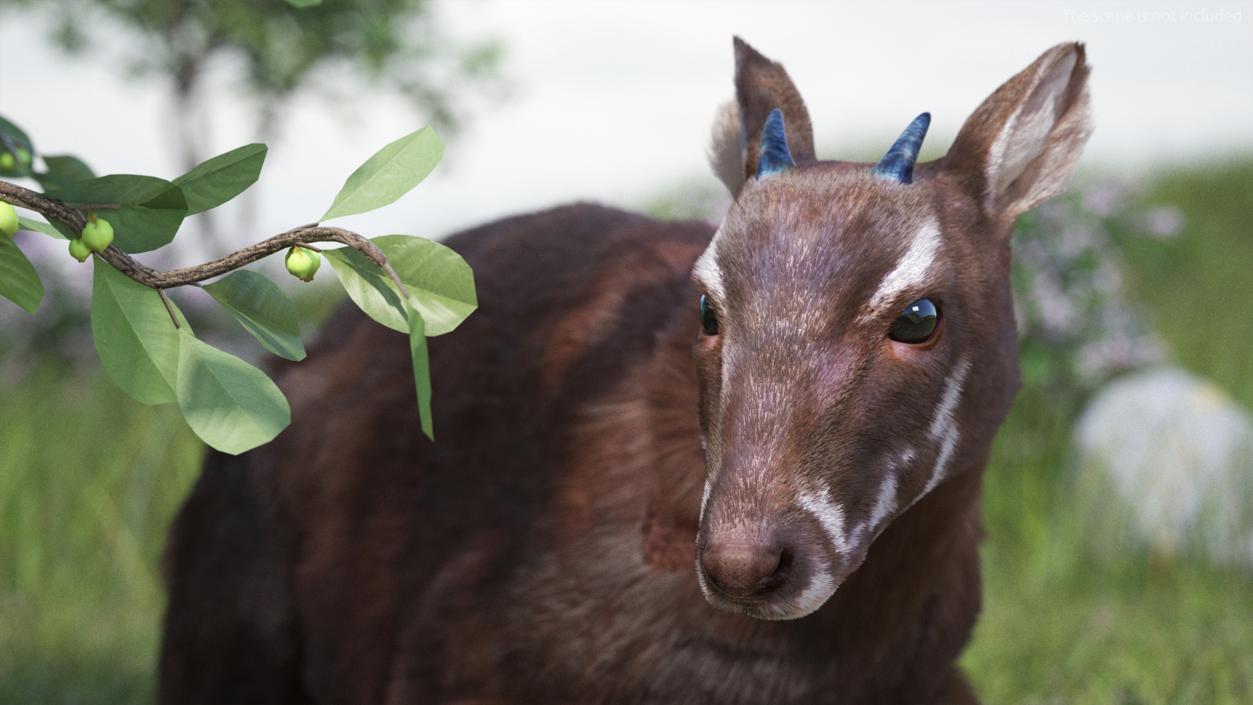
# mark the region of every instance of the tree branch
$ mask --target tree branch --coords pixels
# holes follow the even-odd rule
[[[230,272],[294,245],[302,245],[315,242],[337,242],[358,250],[382,269],[404,297],[408,298],[409,292],[387,260],[383,252],[369,240],[354,232],[339,228],[322,226],[315,223],[298,227],[236,251],[218,259],[198,265],[165,271],[153,269],[139,262],[115,246],[111,246],[99,256],[126,276],[146,286],[160,290],[198,283]],[[51,220],[59,221],[76,233],[80,233],[87,222],[84,214],[71,205],[8,182],[0,181],[0,199],[39,213]]]

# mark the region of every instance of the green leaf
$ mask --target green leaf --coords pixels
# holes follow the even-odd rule
[[[95,178],[95,174],[87,164],[77,157],[70,155],[44,155],[43,160],[46,166],[46,172],[34,174],[34,178],[38,181],[45,190],[52,189]]]
[[[92,335],[97,352],[105,369],[113,381],[129,396],[143,404],[162,404],[174,401],[179,355],[178,333],[157,291],[132,280],[98,257],[93,259],[94,267],[91,312]],[[174,305],[170,302],[184,329],[191,330]]]
[[[266,144],[253,143],[230,151],[207,160],[172,182],[180,187],[186,200],[189,214],[196,214],[216,207],[233,199],[258,180],[267,152]]]
[[[0,296],[7,298],[33,315],[36,312],[44,295],[44,288],[35,269],[16,245],[6,237],[0,236]]]
[[[412,364],[422,431],[430,440],[434,441],[431,405],[432,390],[430,376],[429,351],[423,318],[417,310],[410,306],[405,306],[409,329]]]
[[[316,6],[321,4],[322,0],[287,0],[288,3],[294,7],[301,8]]]
[[[378,323],[401,332],[409,332],[409,327],[404,307],[396,290],[379,267],[357,250],[346,246],[340,249],[323,251],[323,254],[331,265],[344,288],[352,300],[361,310]]]
[[[452,331],[478,307],[472,270],[460,255],[445,245],[423,238],[406,235],[389,235],[371,239],[380,249],[409,291],[411,303],[425,319],[427,336],[434,337]],[[378,322],[399,332],[408,332],[410,327],[398,290],[381,269],[361,253],[351,248],[342,248],[324,252],[353,302]]]
[[[23,148],[29,151],[33,160],[35,153],[33,144],[25,131],[0,115],[0,152],[8,151],[16,157],[15,150]],[[7,170],[0,168],[0,175],[7,176],[26,176],[30,169],[17,163],[13,169]]]
[[[246,270],[238,270],[211,284],[206,285],[202,288],[232,313],[238,322],[270,352],[293,361],[301,361],[307,356],[301,339],[295,306],[270,279],[258,273]]]
[[[96,210],[97,216],[105,219],[114,227],[116,246],[129,253],[139,253],[159,248],[172,240],[187,213],[187,202],[178,186],[157,177],[129,175],[109,175],[72,184],[50,191],[46,195],[80,206],[94,204],[117,204],[119,208]],[[62,232],[66,232],[63,226],[57,226]]]
[[[432,127],[427,126],[392,142],[375,153],[350,176],[321,220],[325,220],[369,211],[394,202],[422,181],[434,168],[442,156],[444,145]]]
[[[51,223],[19,216],[18,222],[20,230],[42,233],[48,236],[64,240],[67,237],[59,231]]]
[[[384,253],[397,275],[409,291],[411,302],[423,316],[427,337],[435,337],[452,331],[478,307],[472,268],[458,253],[443,244],[424,238],[407,235],[388,235],[371,239]]]
[[[290,424],[290,406],[281,391],[265,373],[240,359],[199,340],[187,330],[180,333],[177,373],[177,400],[184,417],[191,428],[208,445],[224,453],[237,454],[245,452],[270,441]]]

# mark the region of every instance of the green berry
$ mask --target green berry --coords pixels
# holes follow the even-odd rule
[[[93,221],[89,221],[84,227],[81,234],[81,240],[92,252],[101,253],[113,242],[114,236],[113,228],[107,221],[98,218]]]
[[[3,150],[0,154],[0,170],[10,172],[14,170],[17,162],[13,154]]]
[[[69,242],[69,251],[71,255],[80,262],[84,262],[91,254],[91,250],[86,243],[85,244],[81,238],[72,240]]]
[[[312,281],[316,272],[320,266],[320,256],[314,251],[298,246],[293,246],[288,252],[285,258],[285,263],[288,270],[292,275],[306,282]]]
[[[22,165],[23,168],[27,168],[31,165],[32,159],[32,154],[29,149],[22,147],[18,147],[16,151],[17,162]]]
[[[3,236],[11,238],[16,232],[18,228],[18,216],[13,206],[6,202],[0,200],[0,232]]]

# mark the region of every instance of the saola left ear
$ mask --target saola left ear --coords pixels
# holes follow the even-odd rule
[[[1067,183],[1091,131],[1091,119],[1087,81],[1090,69],[1086,62],[1084,46],[1078,42],[1056,45],[989,96],[963,125],[944,163],[980,199],[985,211],[994,217],[1014,218],[1046,199],[1060,193]]]
[[[812,127],[804,101],[782,65],[768,59],[738,37],[734,37],[736,102],[723,107],[715,121],[710,160],[716,173],[734,195],[738,193],[746,179],[758,175],[762,150],[762,137],[771,113],[777,109],[781,114],[787,148],[792,160],[797,163],[815,160]]]

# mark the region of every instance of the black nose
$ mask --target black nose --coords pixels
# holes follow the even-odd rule
[[[792,560],[792,552],[777,542],[712,542],[706,545],[701,557],[701,565],[710,587],[732,599],[760,598],[772,593],[785,583]]]

